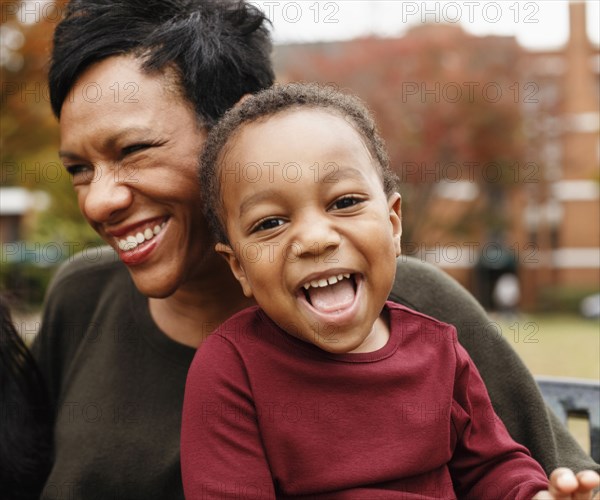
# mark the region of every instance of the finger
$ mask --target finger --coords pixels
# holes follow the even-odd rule
[[[589,490],[593,489],[600,486],[600,475],[594,471],[590,470],[584,470],[575,475],[579,483],[580,487],[583,486]]]
[[[554,500],[555,497],[548,491],[546,489],[545,491],[541,491],[536,494],[532,499],[533,500]]]
[[[550,482],[548,490],[558,500],[566,499],[564,500],[571,499],[571,494],[578,489],[579,483],[573,472],[567,468],[557,468],[550,474]]]
[[[589,470],[580,471],[576,476],[579,485],[577,489],[572,498],[575,500],[586,500],[590,497],[590,493],[596,488],[600,485],[600,476],[596,472]]]

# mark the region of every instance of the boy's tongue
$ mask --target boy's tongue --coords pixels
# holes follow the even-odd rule
[[[322,312],[331,312],[346,308],[353,303],[355,292],[351,279],[344,279],[332,285],[317,288],[311,287],[307,290],[312,306],[316,309]]]

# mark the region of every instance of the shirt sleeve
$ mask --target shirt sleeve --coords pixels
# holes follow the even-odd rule
[[[249,382],[242,359],[228,340],[214,333],[203,344],[196,354],[188,373],[184,399],[181,436],[181,460],[183,484],[186,499],[222,499],[226,498],[275,499],[274,485],[258,427],[256,411]]]
[[[460,344],[455,342],[457,361],[452,411],[452,424],[456,433],[457,441],[454,454],[449,465],[458,498],[474,498],[499,499],[510,498],[515,500],[530,499],[539,491],[547,489],[548,481],[542,468],[530,455],[526,448],[512,440],[502,422],[494,411],[482,380],[474,364]]]

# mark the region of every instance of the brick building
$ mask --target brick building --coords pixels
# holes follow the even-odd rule
[[[570,3],[570,41],[560,50],[541,52],[526,51],[511,37],[473,37],[455,25],[421,25],[398,39],[370,38],[345,42],[280,46],[276,47],[275,60],[279,81],[302,80],[333,82],[362,96],[375,112],[391,151],[392,163],[404,182],[409,166],[423,184],[431,184],[425,191],[413,182],[406,191],[426,193],[408,204],[407,211],[425,215],[408,221],[412,227],[403,251],[436,263],[474,292],[485,306],[493,307],[492,293],[499,277],[508,273],[517,275],[521,288],[520,305],[525,308],[556,307],[561,300],[572,300],[600,288],[600,148],[599,133],[600,50],[590,44],[585,31],[585,3]],[[471,116],[482,116],[497,105],[498,117],[476,131],[480,135],[471,141],[470,148],[461,146],[462,135],[467,133],[456,120],[459,103],[452,99],[474,74],[479,80],[477,92],[487,88],[486,103],[469,102]],[[415,137],[400,131],[430,112],[442,116],[441,131],[425,130],[426,146],[436,144],[439,156],[429,156],[432,147],[423,147],[414,162],[402,162],[408,152],[396,143]],[[493,168],[502,168],[504,182],[496,182],[492,170],[474,176],[465,170],[474,143],[480,159],[489,156]],[[409,84],[424,91],[415,107],[405,96]],[[494,88],[504,89],[504,102],[494,101]],[[392,111],[391,101],[403,99],[401,111]],[[506,144],[510,147],[510,162],[501,156]],[[507,129],[520,137],[508,143]],[[427,69],[434,76],[425,76],[424,63],[434,61]],[[449,142],[445,152],[443,142]]]
[[[528,157],[541,166],[541,182],[531,188],[517,206],[523,215],[516,237],[534,243],[539,249],[539,261],[523,267],[520,273],[524,287],[526,305],[535,303],[540,294],[540,289],[547,288],[552,291],[600,288],[600,206],[599,202],[600,122],[600,53],[597,47],[593,47],[586,35],[585,4],[572,2],[570,6],[570,35],[567,45],[559,51],[539,53],[524,53],[522,67],[524,78],[536,82],[542,94],[537,103],[524,103],[524,111],[529,139]]]

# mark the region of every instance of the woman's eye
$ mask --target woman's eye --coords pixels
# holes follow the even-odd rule
[[[142,150],[146,149],[152,145],[145,143],[140,143],[138,144],[134,144],[123,148],[122,151],[123,156],[127,156],[127,155],[135,153]]]
[[[255,225],[252,232],[256,232],[261,231],[272,229],[284,224],[284,222],[282,219],[274,218],[269,218],[271,219],[266,219],[262,221]]]
[[[332,209],[342,209],[350,207],[362,202],[363,200],[359,198],[351,196],[345,196],[335,201],[331,206]]]
[[[121,149],[121,153],[123,157],[132,154],[151,148],[155,147],[159,147],[165,143],[159,140],[155,141],[151,141],[135,143],[126,146]]]
[[[85,165],[72,165],[65,167],[67,171],[71,177],[73,182],[78,184],[88,182],[93,178],[94,174],[93,168],[89,166]]]

